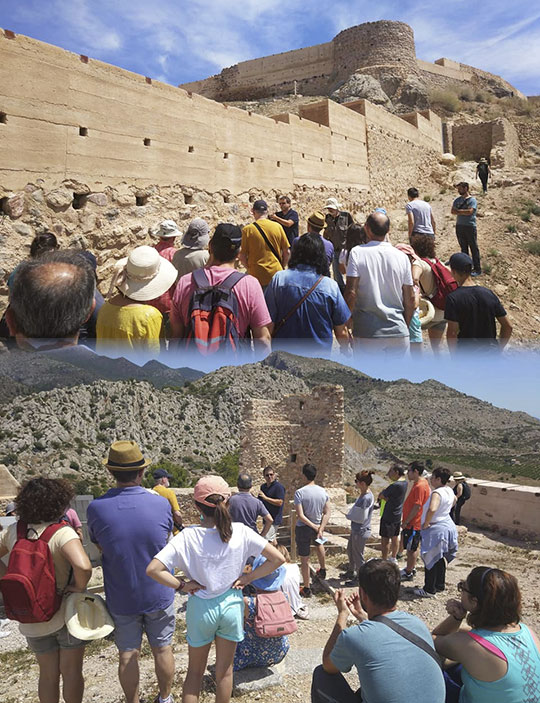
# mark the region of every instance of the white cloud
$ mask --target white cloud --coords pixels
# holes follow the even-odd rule
[[[118,31],[104,23],[96,12],[97,3],[91,4],[86,0],[54,0],[52,7],[53,11],[57,16],[58,20],[62,19],[69,25],[69,31],[78,36],[89,49],[111,52],[118,51],[122,46],[122,39]],[[47,8],[50,13],[51,7]]]

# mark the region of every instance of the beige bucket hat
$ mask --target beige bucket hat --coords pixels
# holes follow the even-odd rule
[[[115,267],[116,271],[109,292],[109,296],[117,288],[127,297],[140,302],[150,301],[164,294],[175,282],[178,272],[171,262],[160,256],[159,252],[153,247],[143,245],[130,252],[129,256],[118,261]]]
[[[66,599],[65,612],[65,622],[68,630],[71,635],[81,640],[88,641],[104,638],[114,630],[114,622],[106,607],[105,602],[99,595],[87,592],[81,593],[70,593]]]

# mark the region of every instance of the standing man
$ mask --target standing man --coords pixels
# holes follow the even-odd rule
[[[329,263],[329,267],[332,266],[334,257],[334,247],[331,241],[324,236],[324,232],[326,225],[325,216],[320,212],[313,212],[307,220],[307,234],[311,233],[320,235],[324,246],[326,255]]]
[[[250,275],[255,276],[264,290],[269,283],[275,273],[285,268],[289,257],[289,242],[281,225],[268,219],[268,206],[264,200],[256,200],[253,205],[252,212],[255,222],[246,226],[242,230],[241,251],[239,257],[240,262],[244,265]]]
[[[316,668],[313,675],[311,694],[312,703],[385,703],[445,703],[445,681],[434,650],[433,640],[425,624],[417,616],[396,609],[400,588],[399,572],[395,565],[381,559],[371,559],[359,569],[359,590],[352,597],[346,598],[343,590],[338,590],[334,597],[338,613],[336,623],[324,649],[322,666]],[[340,672],[349,672],[354,666],[357,670],[362,690],[355,693]],[[347,620],[351,614],[357,619],[357,623],[347,629]],[[410,641],[409,637],[414,637],[416,641]]]
[[[91,502],[87,511],[89,536],[101,551],[105,593],[108,609],[115,623],[115,642],[119,652],[119,678],[127,703],[139,703],[139,659],[143,632],[146,633],[153,654],[159,689],[158,703],[172,703],[171,690],[174,674],[174,660],[171,644],[175,626],[174,590],[161,585],[146,575],[146,568],[155,555],[165,546],[173,527],[170,505],[167,500],[146,490],[141,484],[144,472],[151,462],[144,458],[137,444],[130,439],[113,442],[103,463],[116,481],[116,487]]]
[[[325,556],[324,546],[321,542],[326,525],[330,517],[329,497],[323,488],[315,484],[317,470],[314,465],[307,463],[302,468],[305,485],[294,493],[294,502],[298,517],[295,536],[298,555],[300,555],[303,586],[300,590],[300,595],[304,597],[311,597],[309,561],[311,543],[314,543],[320,568],[316,572],[321,579],[326,579]]]
[[[435,236],[436,232],[436,226],[431,206],[426,201],[419,199],[419,192],[417,188],[412,187],[407,190],[408,202],[405,207],[408,219],[408,233],[409,241],[413,234],[417,234]]]
[[[406,567],[400,573],[402,580],[409,581],[413,580],[416,573],[417,553],[421,537],[420,531],[423,506],[428,501],[431,491],[428,481],[422,475],[426,469],[420,461],[414,461],[408,466],[407,477],[412,486],[403,506],[402,534],[404,546],[406,550],[407,560]]]
[[[278,481],[273,467],[267,466],[264,470],[263,474],[266,482],[260,486],[260,492],[258,497],[266,508],[273,519],[273,523],[265,536],[268,541],[277,547],[277,528],[283,523],[283,511],[285,495],[285,487]]]
[[[399,546],[399,539],[402,509],[405,498],[407,486],[404,467],[395,464],[388,471],[387,476],[392,482],[380,493],[377,499],[379,503],[382,499],[386,500],[380,523],[380,534],[381,540],[382,558],[397,563],[396,557]]]
[[[352,313],[353,331],[356,344],[367,348],[376,346],[378,350],[393,349],[404,352],[409,349],[409,325],[415,309],[415,299],[411,267],[408,257],[385,239],[390,229],[390,221],[387,215],[381,212],[374,212],[369,215],[364,226],[368,241],[366,245],[354,246],[350,252],[347,268],[347,282],[345,292],[345,299]]]
[[[282,211],[269,215],[269,219],[280,224],[285,232],[290,246],[294,240],[298,235],[299,221],[299,217],[297,212],[291,208],[291,201],[290,197],[284,195],[280,195],[277,201]]]
[[[342,295],[346,287],[343,278],[339,268],[339,257],[341,250],[344,246],[347,232],[349,228],[353,223],[353,219],[350,213],[341,209],[341,206],[336,198],[331,197],[326,200],[325,210],[328,211],[325,218],[326,226],[324,237],[330,241],[334,248],[334,253],[332,265],[334,279],[338,284]]]
[[[155,492],[167,499],[171,507],[173,521],[174,525],[173,531],[176,535],[183,527],[182,519],[176,495],[170,487],[170,480],[174,477],[164,469],[161,468],[154,470],[153,475],[155,482],[153,489]]]
[[[456,187],[460,196],[454,200],[450,214],[457,216],[456,223],[456,235],[462,252],[468,255],[469,251],[473,261],[472,277],[482,275],[481,266],[480,255],[477,242],[477,222],[476,218],[477,208],[477,202],[476,198],[472,197],[469,192],[469,184],[466,182],[459,182]]]
[[[488,179],[491,179],[491,171],[488,162],[486,158],[482,157],[479,162],[476,169],[476,178],[479,178],[482,184],[484,194],[487,193],[488,187],[487,188]]]
[[[242,473],[238,475],[237,483],[238,493],[231,496],[228,502],[229,511],[233,522],[240,522],[257,532],[257,517],[262,516],[264,524],[261,533],[261,537],[266,537],[273,524],[273,518],[261,500],[251,495],[252,481],[251,477],[247,473]]]
[[[500,349],[505,347],[512,333],[512,326],[508,320],[506,311],[497,296],[490,289],[478,285],[472,280],[473,272],[473,262],[467,254],[461,253],[451,255],[449,263],[452,275],[458,284],[458,288],[447,295],[445,306],[445,318],[448,322],[447,335],[447,341],[450,351],[462,350],[475,343]],[[496,322],[500,323],[500,335],[497,341],[497,329]]]

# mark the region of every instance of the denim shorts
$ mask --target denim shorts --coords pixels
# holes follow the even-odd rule
[[[202,647],[212,642],[216,636],[238,643],[244,639],[244,603],[241,590],[231,588],[222,595],[209,599],[204,599],[193,595],[188,598],[186,613],[187,634],[186,638],[189,645],[193,647]]]
[[[175,627],[175,610],[174,601],[165,609],[148,613],[132,615],[119,615],[111,613],[115,626],[115,643],[120,652],[137,650],[141,648],[143,632],[147,635],[148,642],[152,648],[161,648],[171,645]]]
[[[40,637],[26,637],[29,649],[36,654],[44,654],[62,649],[73,649],[86,646],[87,642],[79,639],[70,634],[65,624],[61,629],[53,633]]]

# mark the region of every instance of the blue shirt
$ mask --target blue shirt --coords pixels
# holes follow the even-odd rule
[[[457,215],[456,223],[457,225],[476,226],[477,222],[476,220],[477,202],[476,198],[471,196],[467,197],[460,196],[453,201],[453,208],[459,210],[473,208],[473,213],[470,215]]]
[[[265,483],[261,485],[260,489],[262,493],[270,498],[284,501],[285,495],[285,488],[279,481],[275,480],[269,485]],[[283,520],[283,509],[284,505],[283,503],[279,506],[267,502],[263,499],[261,499],[274,521],[275,526],[281,525]]]
[[[88,528],[91,540],[101,546],[105,594],[108,608],[111,613],[118,615],[132,615],[153,612],[167,608],[174,599],[174,590],[162,585],[146,575],[146,568],[155,555],[164,547],[173,528],[172,516],[169,502],[164,497],[151,493],[141,486],[130,486],[123,488],[115,488],[90,503],[87,510]]]
[[[304,302],[275,334],[275,339],[309,339],[327,351],[331,351],[333,330],[334,326],[345,324],[350,317],[350,311],[335,281],[325,276]],[[296,268],[280,271],[274,275],[265,292],[265,298],[271,318],[276,325],[285,317],[299,300],[306,294],[319,277],[312,266],[300,265]]]
[[[326,255],[328,259],[329,265],[331,265],[334,257],[334,246],[331,241],[327,239],[320,235],[324,246]],[[295,243],[301,237],[296,237],[292,243],[293,247]]]
[[[232,521],[242,523],[257,532],[256,522],[259,515],[264,518],[269,512],[260,499],[256,498],[248,492],[241,492],[232,495],[228,502],[228,506]]]
[[[363,703],[401,703],[413,701],[417,703],[445,703],[445,685],[441,669],[428,654],[381,622],[366,620],[343,631],[339,636],[330,657],[334,665],[342,672],[348,672],[355,665],[360,679]],[[425,624],[417,617],[401,611],[393,611],[385,615],[423,639],[433,647],[433,639]]]
[[[278,211],[274,214],[284,220],[289,220],[293,221],[293,225],[289,227],[282,225],[290,245],[292,245],[294,239],[298,237],[299,219],[298,213],[292,209],[290,209],[285,215],[282,211]]]

